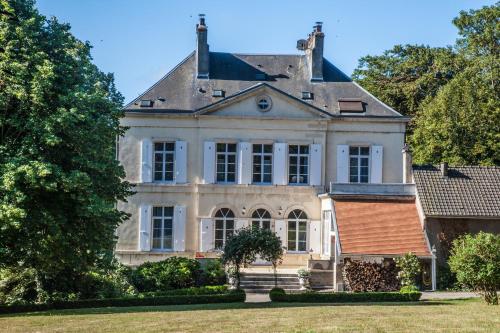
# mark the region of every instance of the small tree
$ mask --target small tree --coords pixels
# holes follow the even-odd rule
[[[275,286],[277,283],[276,268],[281,262],[283,251],[280,239],[274,233],[269,230],[248,227],[239,230],[237,234],[227,240],[223,249],[223,253],[220,260],[226,265],[234,266],[238,288],[240,281],[240,267],[248,265],[255,261],[258,254],[264,260],[271,262],[274,271],[275,281]]]
[[[398,279],[400,280],[403,287],[416,287],[416,279],[418,275],[421,271],[420,263],[416,255],[410,252],[406,254],[401,257],[395,259],[396,265],[400,270],[397,275]]]
[[[271,262],[273,269],[275,287],[277,287],[277,265],[281,264],[282,260],[283,252],[283,247],[280,239],[276,235],[272,230],[256,228],[253,232],[256,238],[255,243],[258,247],[257,251],[261,258],[266,261]]]
[[[488,233],[481,232],[473,236],[468,234],[456,239],[453,243],[453,247],[451,251],[451,255],[448,262],[452,271],[456,274],[457,279],[460,284],[469,287],[483,295],[485,300],[489,304],[493,304],[498,305],[498,297],[497,292],[500,288],[500,235],[496,235]]]

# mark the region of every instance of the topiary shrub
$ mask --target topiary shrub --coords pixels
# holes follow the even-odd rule
[[[132,274],[132,283],[140,292],[151,291],[163,291],[190,287],[195,286],[197,280],[200,273],[200,265],[197,260],[181,257],[171,257],[165,260],[157,262],[147,262],[139,266]]]
[[[221,285],[226,283],[226,275],[222,263],[220,259],[206,259],[202,264],[202,272],[201,277],[198,283],[201,286],[205,285],[212,286]]]
[[[500,235],[496,235],[489,233],[480,232],[476,235],[466,235],[459,238],[454,241],[449,260],[451,271],[455,273],[459,283],[480,293],[484,296],[484,300],[489,304],[498,304],[498,297],[497,292],[500,288]]]
[[[283,299],[286,295],[284,289],[277,287],[275,287],[270,290],[269,294],[271,301],[279,301]]]

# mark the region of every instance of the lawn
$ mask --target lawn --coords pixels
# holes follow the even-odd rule
[[[357,304],[332,305],[268,303],[242,304],[244,303],[124,308],[109,308],[53,311],[49,312],[0,316],[0,332],[6,332],[139,332],[272,332],[338,332],[357,331],[380,332],[395,331],[412,332],[435,331],[444,332],[500,332],[500,307],[486,305],[476,298],[472,300],[434,301],[400,304]]]

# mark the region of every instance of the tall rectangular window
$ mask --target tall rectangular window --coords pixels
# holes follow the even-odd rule
[[[174,164],[175,146],[175,142],[155,142],[154,145],[154,181],[174,181]]]
[[[253,179],[253,183],[262,184],[270,184],[272,181],[272,166],[273,148],[273,144],[253,144]]]
[[[309,145],[289,145],[289,149],[288,153],[289,159],[289,171],[288,175],[289,179],[289,184],[308,184],[309,162]]]
[[[370,147],[364,146],[350,146],[349,149],[349,181],[352,183],[368,183],[369,177],[369,163]]]
[[[237,145],[232,143],[217,143],[216,152],[216,159],[217,169],[216,174],[217,178],[217,182],[224,183],[234,183],[236,178],[236,149]]]
[[[173,217],[174,207],[153,207],[153,221],[152,225],[153,231],[152,248],[156,250],[172,250],[173,246],[172,232],[173,230]]]

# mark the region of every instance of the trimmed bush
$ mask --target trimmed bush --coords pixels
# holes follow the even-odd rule
[[[151,306],[170,305],[196,304],[244,302],[246,298],[246,293],[242,290],[234,290],[223,294],[205,295],[177,295],[140,298],[136,297],[122,298],[98,299],[93,299],[73,301],[58,301],[48,304],[5,305],[0,307],[0,313],[14,313],[25,312],[44,311],[58,309],[71,309],[90,308],[113,307]]]
[[[189,288],[195,286],[197,279],[201,272],[200,265],[198,260],[181,257],[170,257],[165,260],[157,262],[147,262],[139,266],[132,274],[132,282],[137,289],[141,292],[158,291],[165,291],[173,289]]]
[[[162,296],[185,295],[204,295],[223,294],[228,292],[228,286],[224,285],[219,286],[213,286],[195,287],[180,289],[166,291],[160,292],[148,292],[140,293],[138,297],[155,297]]]
[[[421,296],[421,292],[410,292],[406,293],[396,292],[373,292],[351,293],[342,292],[332,293],[324,293],[312,292],[288,294],[283,291],[276,290],[274,293],[270,294],[271,300],[275,302],[293,302],[316,303],[340,303],[363,302],[399,302],[418,301]]]
[[[280,301],[281,297],[286,296],[284,289],[276,287],[270,290],[269,294],[271,301]]]

